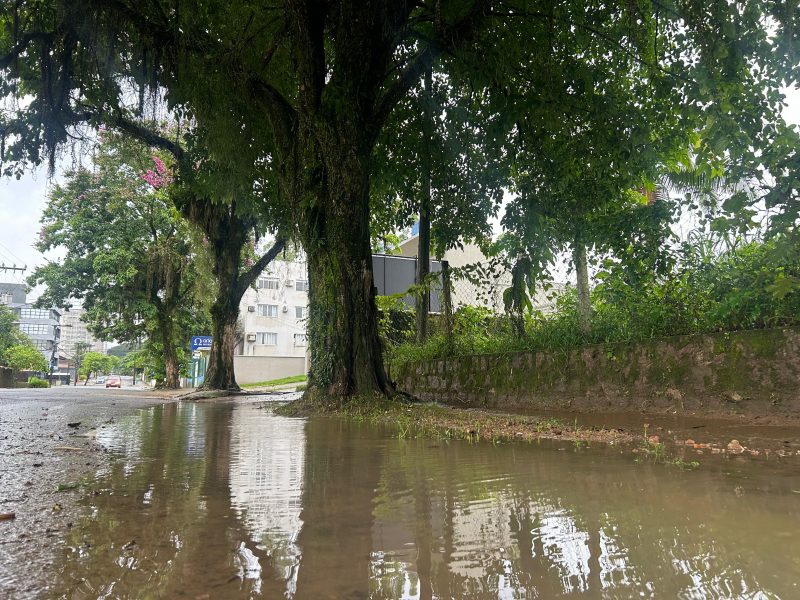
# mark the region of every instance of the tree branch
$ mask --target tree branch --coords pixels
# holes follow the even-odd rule
[[[454,52],[461,46],[469,41],[477,30],[482,21],[491,14],[489,0],[475,0],[469,12],[461,19],[455,23],[448,25],[440,24],[438,16],[435,16],[436,34],[429,42],[409,63],[399,76],[388,88],[379,100],[371,121],[371,127],[376,133],[388,117],[394,107],[407,93],[410,89],[445,51]]]
[[[282,237],[278,237],[272,247],[247,271],[239,276],[237,284],[237,293],[240,298],[251,284],[252,285],[261,273],[266,267],[284,248],[286,244],[286,239]]]
[[[3,70],[9,67],[16,58],[26,50],[29,43],[35,40],[54,40],[54,32],[35,31],[24,34],[18,42],[11,49],[8,53],[0,57],[0,70]]]

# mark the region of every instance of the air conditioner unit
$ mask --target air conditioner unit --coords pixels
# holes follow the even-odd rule
[[[247,308],[248,312],[255,312],[256,308],[255,306],[248,306]]]
[[[291,279],[287,279],[285,283],[285,286],[287,287],[291,287],[295,284],[294,283]]]
[[[254,333],[250,333],[246,335],[247,341],[256,341],[256,334]]]
[[[288,312],[288,306],[286,305],[284,305],[282,309],[283,314]]]

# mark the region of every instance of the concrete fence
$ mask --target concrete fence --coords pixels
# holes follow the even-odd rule
[[[256,383],[305,374],[305,357],[284,357],[250,356],[234,356],[234,367],[237,383],[241,384]]]
[[[409,364],[393,373],[401,389],[419,398],[475,407],[541,409],[619,412],[634,410],[661,413],[800,417],[800,328],[786,328],[676,337],[635,343],[599,345],[559,351],[466,356]]]

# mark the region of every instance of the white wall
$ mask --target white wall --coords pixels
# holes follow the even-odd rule
[[[263,382],[286,377],[306,374],[305,357],[253,356],[234,356],[234,370],[237,383],[242,384]]]

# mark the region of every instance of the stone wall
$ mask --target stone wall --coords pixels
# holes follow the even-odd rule
[[[392,374],[400,389],[422,399],[474,407],[543,409],[616,412],[637,410],[658,413],[669,413],[800,417],[800,327],[675,337],[636,343],[599,345],[559,351],[466,356],[406,365]]]

